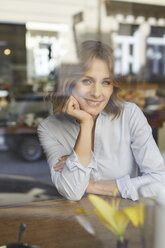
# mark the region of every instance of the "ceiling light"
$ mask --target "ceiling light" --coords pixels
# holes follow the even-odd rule
[[[5,49],[4,52],[5,55],[10,55],[11,54],[11,50],[9,49]]]

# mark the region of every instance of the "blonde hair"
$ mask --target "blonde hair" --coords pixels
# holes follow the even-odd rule
[[[92,60],[96,58],[103,60],[107,65],[109,70],[113,75],[113,55],[112,50],[108,45],[98,41],[89,40],[82,43],[79,48],[78,51],[80,62],[76,69],[76,72],[70,72],[70,74],[64,82],[62,89],[62,92],[54,91],[51,97],[52,102],[53,106],[53,113],[61,113],[64,106],[67,100],[72,93],[72,91],[75,85],[78,81],[83,75],[86,70],[90,67]],[[120,90],[118,82],[116,80],[112,79],[113,86],[114,86],[112,95],[111,96],[107,105],[104,110],[108,113],[114,114],[114,118],[119,116],[122,110],[122,101],[119,97],[118,94]]]

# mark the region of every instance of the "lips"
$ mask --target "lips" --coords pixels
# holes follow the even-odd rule
[[[87,104],[91,107],[98,107],[102,102],[103,101],[99,101],[86,99]]]

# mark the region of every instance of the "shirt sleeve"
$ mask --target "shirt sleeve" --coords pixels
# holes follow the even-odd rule
[[[139,167],[141,174],[142,175],[131,179],[129,175],[125,175],[124,177],[117,179],[117,185],[120,192],[123,198],[129,198],[133,200],[138,200],[138,192],[142,185],[149,185],[143,193],[144,197],[149,197],[154,194],[153,190],[154,186],[152,186],[154,182],[159,182],[163,184],[165,183],[165,166],[164,161],[152,135],[152,130],[148,123],[146,118],[143,113],[139,108],[139,107],[134,104],[134,107],[132,111],[129,123],[131,139],[131,147],[134,158]]]
[[[91,170],[96,167],[96,162],[94,156],[93,152],[92,155],[91,161],[87,167],[85,167],[81,165],[76,154],[73,149],[70,155],[68,153],[67,149],[54,137],[56,136],[52,136],[51,130],[45,125],[41,123],[38,128],[38,135],[42,146],[46,154],[48,162],[50,169],[52,181],[61,195],[70,200],[80,200],[84,194],[89,182]],[[60,172],[56,172],[53,167],[58,161],[58,159],[64,155],[69,155],[65,165],[62,171]]]

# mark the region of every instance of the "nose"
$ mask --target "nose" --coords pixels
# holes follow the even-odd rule
[[[93,84],[93,86],[91,90],[91,96],[97,98],[99,98],[101,95],[101,86],[100,82],[97,82]]]

